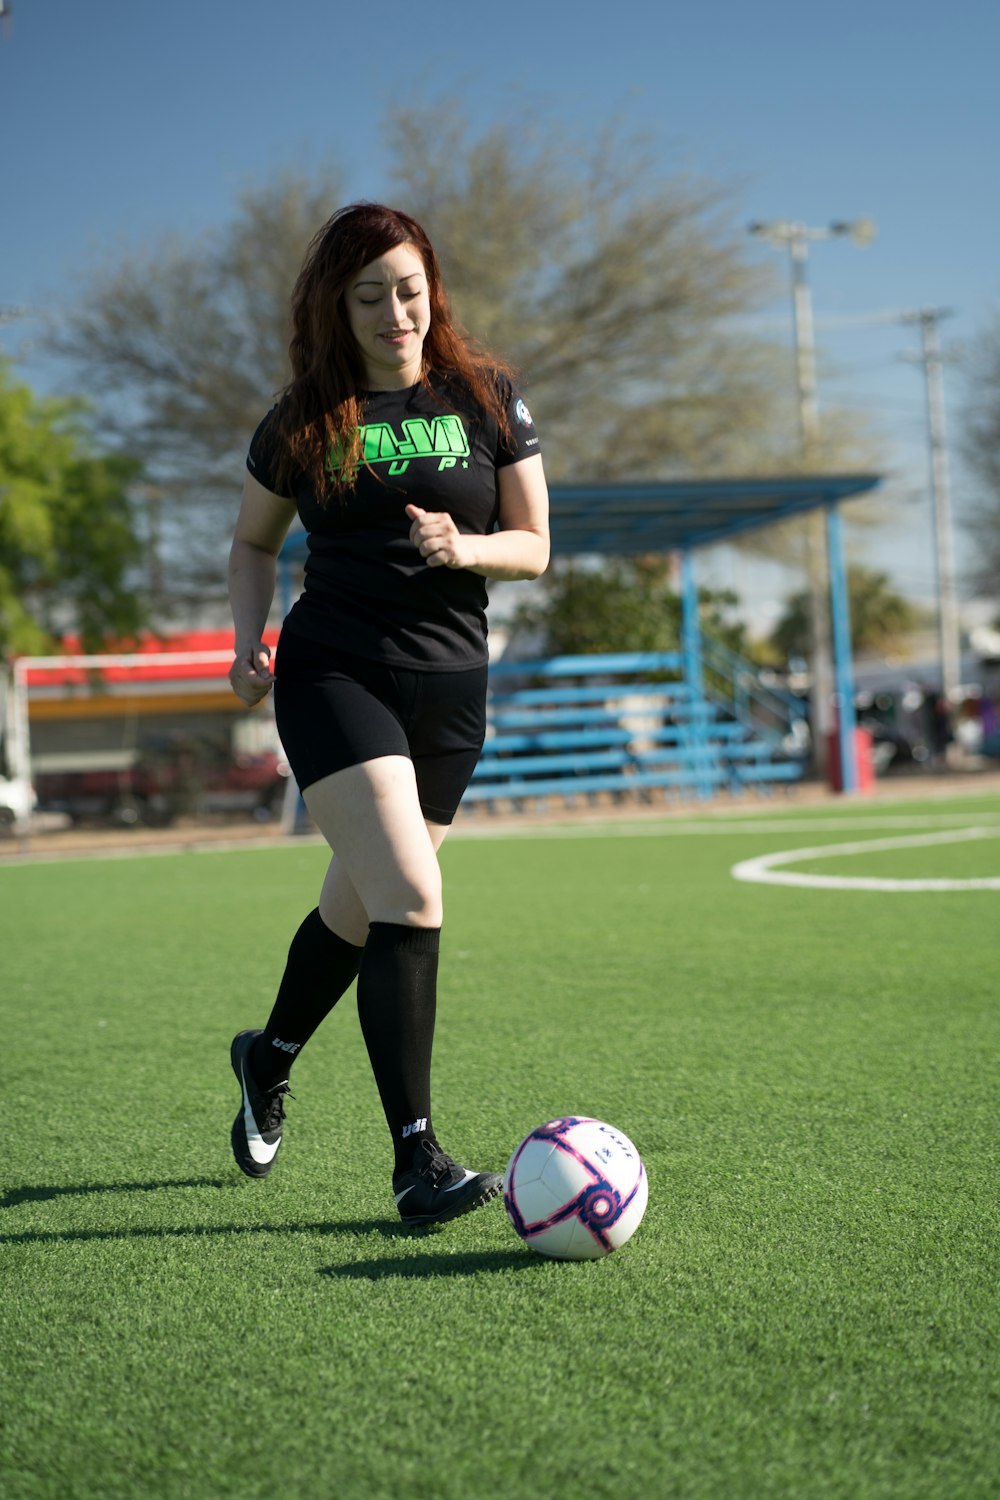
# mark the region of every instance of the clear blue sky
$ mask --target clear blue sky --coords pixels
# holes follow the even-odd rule
[[[453,95],[464,100],[474,126],[505,120],[514,137],[540,115],[587,138],[612,115],[650,134],[666,170],[687,169],[734,186],[734,222],[783,217],[818,225],[868,214],[878,222],[879,239],[865,251],[844,240],[813,247],[811,277],[821,361],[820,400],[862,404],[876,417],[905,504],[890,528],[868,542],[869,557],[915,597],[933,597],[922,374],[899,357],[917,348],[916,332],[871,319],[921,305],[956,309],[942,330],[949,344],[970,338],[1000,304],[1000,86],[1000,5],[983,0],[846,0],[824,7],[783,0],[676,7],[660,0],[502,5],[439,0],[346,6],[331,0],[89,0],[9,0],[14,14],[0,45],[2,239],[0,302],[53,310],[72,299],[77,271],[168,233],[196,233],[226,220],[241,189],[292,163],[312,169],[331,157],[347,167],[351,196],[379,196],[387,182],[379,125],[388,103]],[[775,250],[747,241],[777,272],[772,331],[791,340],[784,261]],[[31,331],[30,319],[0,328],[0,349],[18,353]],[[951,431],[957,432],[958,375],[948,372],[946,387]],[[24,371],[39,386],[49,377],[36,357]],[[954,458],[955,505],[962,504],[964,479]]]

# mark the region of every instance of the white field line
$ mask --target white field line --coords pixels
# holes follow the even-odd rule
[[[734,864],[730,873],[738,881],[809,888],[885,892],[948,892],[972,890],[1000,890],[1000,877],[961,879],[885,879],[870,877],[829,876],[810,873],[778,871],[775,867],[804,861],[877,851],[1000,838],[1000,826],[977,826],[946,830],[941,832],[795,849],[760,856]]]

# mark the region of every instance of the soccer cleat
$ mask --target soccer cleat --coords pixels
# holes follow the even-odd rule
[[[234,1121],[231,1134],[232,1147],[237,1166],[248,1176],[262,1178],[271,1171],[281,1142],[284,1116],[283,1099],[290,1091],[287,1079],[266,1090],[259,1090],[250,1071],[249,1056],[256,1038],[262,1034],[260,1030],[245,1030],[236,1035],[231,1045],[231,1063],[242,1091],[242,1106]]]
[[[436,1146],[425,1140],[418,1146],[414,1167],[394,1178],[393,1187],[396,1205],[403,1223],[414,1226],[444,1223],[483,1205],[500,1193],[503,1180],[501,1175],[488,1172],[477,1173],[459,1166]]]

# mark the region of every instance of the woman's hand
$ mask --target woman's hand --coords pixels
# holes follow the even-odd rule
[[[228,674],[231,687],[240,701],[248,707],[254,707],[265,698],[273,686],[274,678],[270,668],[271,649],[262,642],[257,642],[244,651],[238,651]]]
[[[474,560],[475,538],[466,536],[459,532],[450,514],[428,512],[413,504],[405,506],[407,516],[411,519],[410,540],[430,567],[446,566],[452,568],[460,568],[470,566]]]

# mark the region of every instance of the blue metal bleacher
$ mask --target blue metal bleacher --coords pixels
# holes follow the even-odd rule
[[[796,704],[759,683],[754,667],[720,648],[706,653],[705,686],[700,693],[685,680],[683,653],[626,653],[597,656],[562,656],[540,661],[495,663],[491,666],[487,742],[463,804],[466,809],[537,808],[558,797],[565,806],[603,802],[652,801],[655,795],[707,798],[721,791],[763,790],[801,778],[805,762],[796,730]]]

